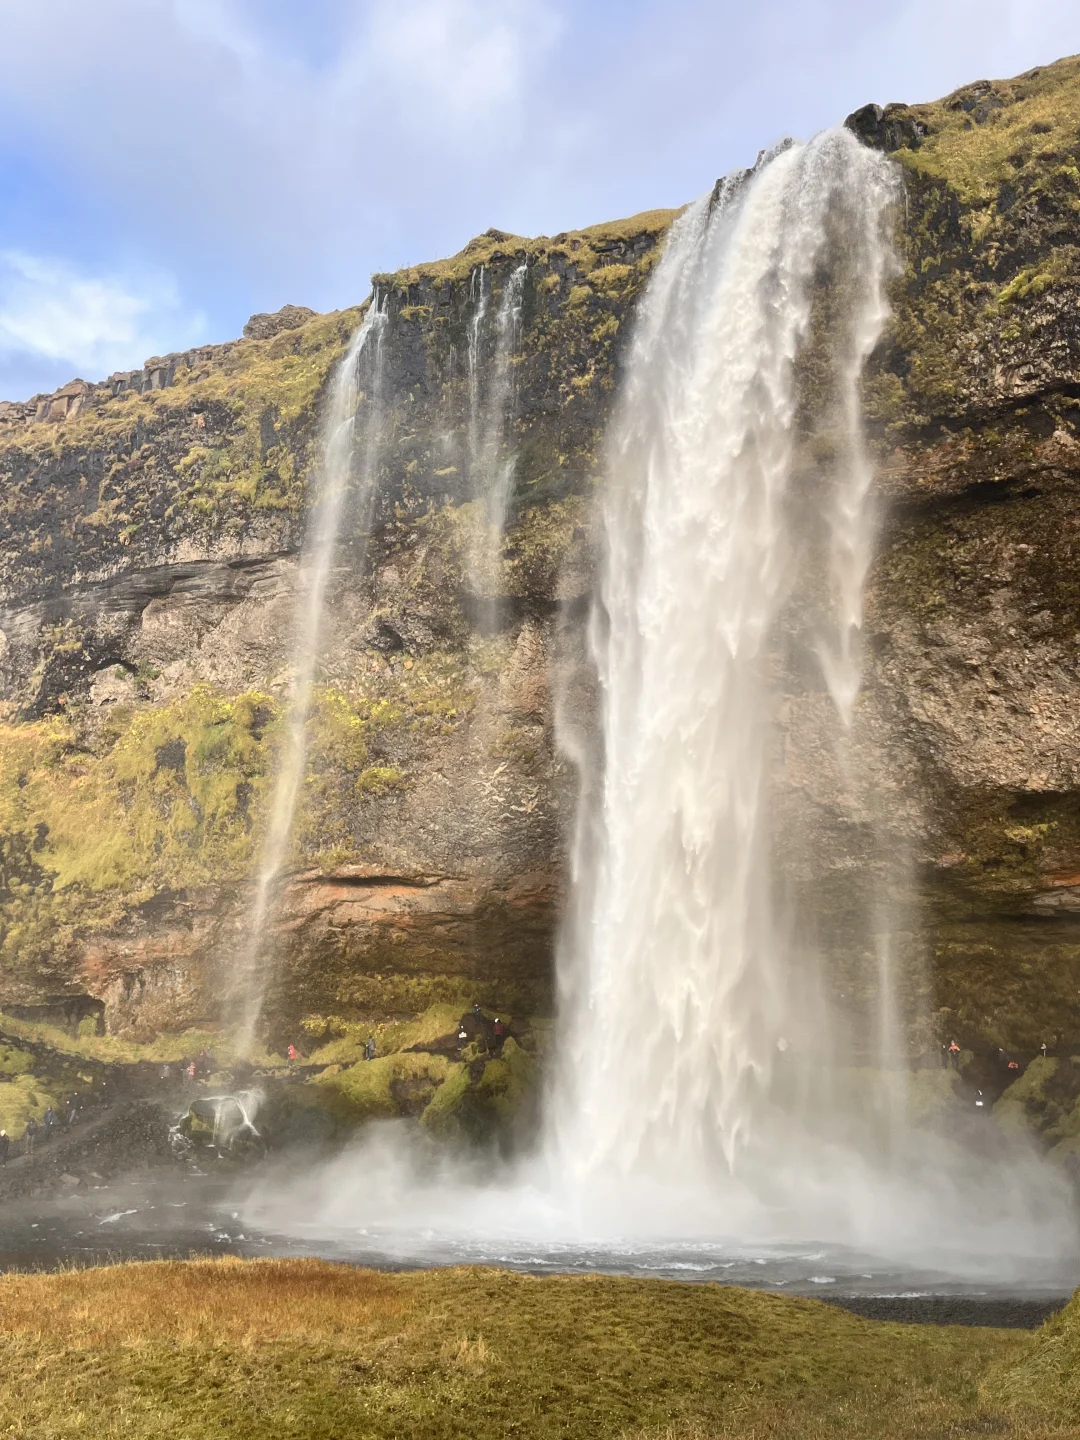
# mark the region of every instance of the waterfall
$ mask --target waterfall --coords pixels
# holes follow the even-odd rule
[[[603,778],[581,823],[574,864],[575,916],[561,954],[564,1050],[551,1127],[560,1167],[586,1184],[598,1172],[706,1181],[777,1160],[808,1121],[795,1111],[810,1067],[826,1059],[827,1003],[797,958],[773,866],[770,802],[776,745],[772,647],[779,615],[798,578],[797,508],[789,503],[796,444],[797,362],[811,335],[817,275],[835,259],[830,241],[840,216],[852,255],[842,286],[847,323],[831,326],[839,410],[838,469],[818,500],[832,538],[832,613],[816,646],[841,718],[848,722],[859,682],[854,644],[872,535],[868,506],[870,474],[860,428],[858,380],[887,315],[884,286],[890,263],[888,230],[897,187],[891,163],[841,129],[766,156],[754,172],[725,183],[678,219],[642,305],[613,432],[602,522],[605,561],[592,641],[602,694]]]
[[[243,947],[235,963],[231,998],[241,1054],[250,1051],[261,1014],[268,975],[269,924],[276,885],[286,861],[307,757],[307,728],[317,671],[329,581],[348,500],[354,495],[359,504],[358,529],[365,532],[376,478],[382,393],[383,343],[387,317],[387,299],[375,292],[333,379],[324,425],[323,458],[301,561],[293,644],[292,683],[265,837],[263,841],[253,900],[246,920]],[[360,401],[365,399],[368,409],[358,472],[354,480],[355,441]],[[361,362],[367,362],[370,383],[366,392],[360,387]]]
[[[469,561],[474,591],[488,599],[486,620],[493,621],[501,586],[500,568],[508,504],[514,469],[514,457],[504,453],[507,427],[514,410],[514,360],[519,348],[527,263],[514,268],[505,283],[495,316],[493,352],[488,366],[482,366],[481,345],[491,288],[485,289],[484,266],[475,272],[471,288],[475,310],[470,324],[468,353],[470,412],[469,437],[469,470],[471,499],[474,509]]]
[[[478,450],[481,424],[481,344],[490,297],[490,285],[485,266],[481,265],[472,271],[470,278],[470,302],[472,314],[467,333],[467,354],[469,409],[468,440],[470,467],[474,464]]]
[[[350,1151],[287,1188],[267,1188],[247,1206],[248,1219],[301,1235],[335,1233],[365,1255],[619,1268],[630,1256],[723,1280],[791,1255],[864,1274],[868,1255],[968,1276],[1025,1273],[1028,1260],[1075,1253],[1064,1183],[1033,1155],[912,1126],[902,1104],[876,1105],[897,1031],[890,945],[878,946],[876,1056],[854,1059],[822,971],[815,934],[781,863],[782,677],[830,731],[838,774],[856,764],[862,596],[876,525],[859,406],[860,375],[886,320],[891,226],[899,188],[893,164],[840,129],[766,154],[754,169],[727,180],[678,218],[640,304],[610,433],[601,512],[602,568],[588,636],[600,703],[595,741],[589,726],[591,684],[567,685],[559,703],[563,735],[582,780],[559,965],[560,1005],[553,1036],[554,1069],[537,1149],[507,1164],[428,1146],[418,1126],[373,1126]],[[875,901],[862,906],[863,951],[874,955]]]

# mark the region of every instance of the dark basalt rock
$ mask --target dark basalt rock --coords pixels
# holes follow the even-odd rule
[[[868,146],[890,153],[905,148],[917,149],[928,132],[924,123],[908,113],[907,106],[892,104],[883,108],[876,104],[868,104],[849,115],[844,122],[845,126],[859,137]]]

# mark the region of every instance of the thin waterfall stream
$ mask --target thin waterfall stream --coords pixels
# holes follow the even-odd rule
[[[375,292],[334,376],[325,420],[323,454],[310,525],[301,558],[292,655],[292,678],[265,837],[243,942],[234,964],[230,1002],[240,1053],[249,1053],[254,1044],[268,984],[272,943],[270,932],[276,887],[286,865],[307,758],[307,730],[318,669],[328,589],[350,496],[356,498],[361,512],[370,506],[375,477],[382,384],[383,341],[388,313],[386,299]],[[370,360],[366,419],[359,471],[355,473],[358,408],[364,396],[359,373],[362,360]],[[364,514],[358,514],[359,529],[364,530]]]
[[[494,319],[494,344],[488,364],[483,363],[482,344],[490,300],[490,277],[483,266],[475,272],[472,287],[475,309],[469,330],[469,487],[474,513],[469,560],[473,589],[484,599],[485,621],[493,624],[502,587],[501,563],[508,506],[514,474],[514,456],[505,443],[514,408],[514,362],[520,343],[527,264],[520,264],[506,277]]]
[[[969,1274],[1044,1261],[1071,1248],[1061,1184],[1030,1154],[1008,1160],[964,1153],[912,1125],[903,1101],[867,1106],[868,1073],[853,1069],[843,1023],[776,859],[778,734],[777,633],[790,598],[808,585],[819,598],[816,619],[792,640],[796,661],[821,677],[839,764],[854,764],[848,739],[858,707],[863,593],[877,526],[859,400],[862,372],[887,320],[886,283],[894,265],[890,236],[900,187],[893,162],[837,129],[804,145],[784,144],[709,193],[677,219],[640,305],[611,430],[598,526],[602,565],[589,642],[600,693],[598,761],[586,764],[571,859],[571,889],[559,953],[560,1001],[553,1068],[537,1150],[500,1165],[445,1154],[404,1126],[379,1126],[309,1180],[249,1199],[248,1218],[294,1234],[336,1236],[346,1249],[419,1259],[495,1258],[521,1263],[595,1264],[597,1254],[694,1254],[705,1269],[829,1247],[830,1267],[928,1260]],[[829,457],[809,485],[799,469],[799,363],[815,343],[815,305],[826,290],[832,305],[825,359],[831,390]],[[882,1056],[901,1054],[891,946],[875,933],[889,924],[871,907],[864,917]],[[479,445],[479,377],[473,361],[489,293],[480,270],[470,350],[472,435]],[[802,532],[808,514],[823,543],[808,545]]]

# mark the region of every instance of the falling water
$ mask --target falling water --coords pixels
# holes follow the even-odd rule
[[[468,439],[470,464],[478,452],[481,423],[481,344],[490,297],[490,283],[485,266],[481,265],[472,271],[470,278],[470,304],[472,308],[472,317],[468,326],[467,363],[468,367],[469,419]]]
[[[514,268],[505,283],[495,317],[495,345],[489,365],[481,364],[481,343],[490,290],[484,291],[484,267],[474,274],[480,280],[472,286],[476,308],[469,330],[469,372],[470,394],[469,462],[471,498],[475,509],[474,532],[469,559],[475,591],[496,599],[501,588],[499,572],[510,492],[514,470],[514,456],[505,452],[505,438],[514,403],[514,361],[519,347],[527,263]]]
[[[361,359],[370,359],[369,411],[355,490],[361,511],[369,507],[375,478],[382,379],[382,354],[387,315],[387,301],[375,293],[334,377],[325,423],[323,458],[313,512],[301,561],[293,650],[293,677],[285,728],[252,905],[247,919],[244,945],[235,967],[232,987],[241,1054],[250,1050],[261,1013],[267,977],[268,928],[276,884],[286,860],[307,756],[307,727],[316,675],[328,586],[347,501],[354,492],[354,454],[359,402],[363,396],[359,381]],[[358,530],[366,530],[366,515],[358,515]]]
[[[855,219],[862,259],[850,297],[853,318],[844,359],[847,469],[827,501],[835,516],[839,654],[848,663],[866,555],[863,514],[868,488],[855,387],[884,320],[887,221],[895,190],[890,162],[839,130],[774,155],[753,174],[698,203],[678,221],[641,313],[611,447],[611,472],[603,516],[606,555],[595,652],[603,693],[604,772],[600,845],[579,859],[576,883],[588,896],[584,930],[568,939],[570,1032],[556,1122],[568,1162],[581,1171],[731,1173],[747,1150],[763,1155],[788,1139],[773,1074],[819,1052],[823,1006],[795,965],[772,871],[769,814],[774,711],[769,649],[799,551],[787,501],[795,451],[797,400],[795,362],[810,332],[814,287],[837,206]]]

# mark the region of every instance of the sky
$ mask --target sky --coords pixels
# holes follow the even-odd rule
[[[0,0],[0,399],[22,399],[78,376],[93,381],[155,355],[237,336],[249,315],[293,302],[326,311],[360,302],[372,273],[453,253],[489,226],[533,236],[685,202],[786,134],[804,139],[869,101],[930,101],[971,80],[1011,75],[1080,50],[1080,0],[781,0],[129,0]]]

